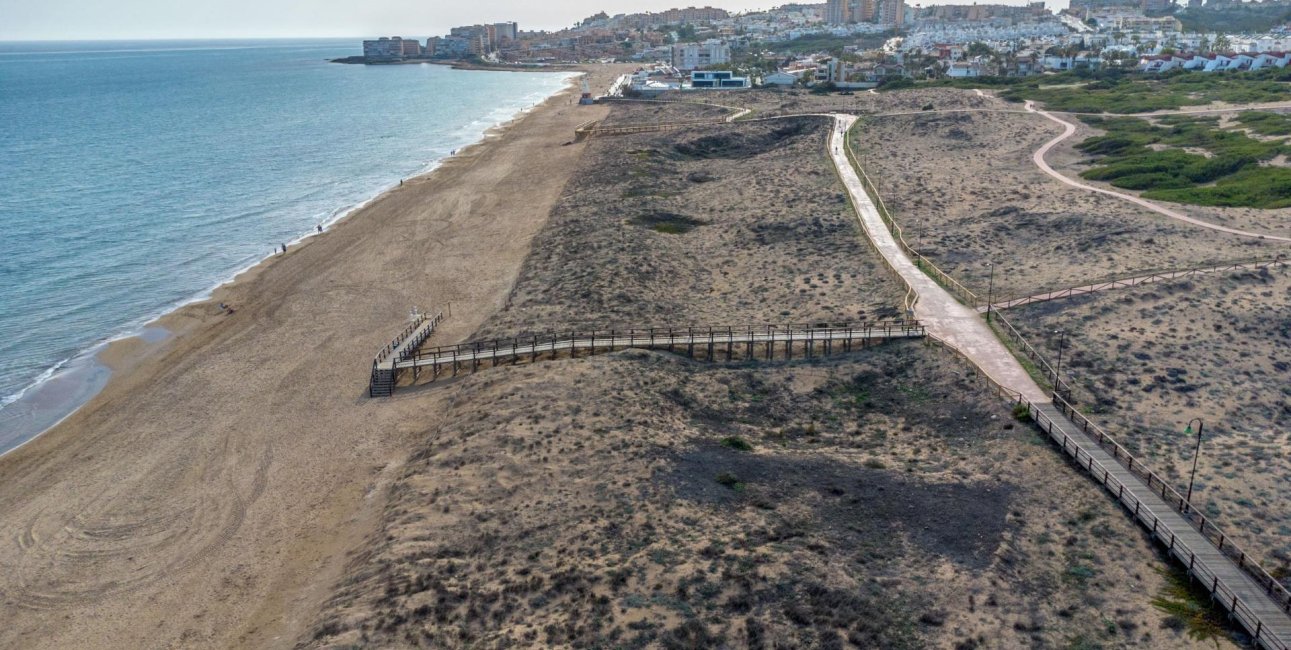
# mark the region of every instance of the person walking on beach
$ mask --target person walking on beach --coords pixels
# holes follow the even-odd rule
[[[317,231],[320,235],[323,231],[323,228],[320,223],[319,225],[316,226]]]
[[[281,253],[284,254],[287,252],[287,246],[285,243],[281,244]]]

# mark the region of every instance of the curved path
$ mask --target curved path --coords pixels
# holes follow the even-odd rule
[[[1079,416],[1053,403],[975,310],[957,301],[949,292],[914,265],[888,229],[845,151],[846,135],[858,118],[850,115],[836,115],[828,152],[851,198],[862,229],[889,266],[920,296],[913,310],[931,337],[958,351],[1006,391],[1014,393],[1040,427],[1123,505],[1151,533],[1217,597],[1255,638],[1261,647],[1282,650],[1291,642],[1291,619],[1283,609],[1284,590],[1275,598],[1244,571],[1240,563],[1225,556],[1205,534],[1197,529],[1165,497],[1167,490],[1163,483],[1159,491],[1120,461],[1121,448],[1094,427],[1097,437],[1089,433],[1089,423],[1079,426],[1071,419]]]
[[[1036,113],[1064,127],[1063,133],[1045,144],[1033,154],[1033,161],[1045,173],[1068,186],[1117,198],[1134,204],[1170,218],[1204,228],[1245,237],[1291,243],[1291,238],[1264,234],[1236,229],[1204,221],[1164,207],[1139,197],[1080,183],[1056,171],[1046,162],[1045,158],[1049,151],[1075,134],[1077,129],[1076,125],[1055,116],[1047,111],[1036,109],[1033,102],[1028,100],[1025,105],[1028,112]],[[1232,108],[1212,111],[1182,111],[1162,113],[1157,114],[1198,114],[1212,112],[1230,112]]]

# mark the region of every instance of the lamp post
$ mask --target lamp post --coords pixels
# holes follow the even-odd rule
[[[986,318],[988,325],[991,320],[993,297],[993,288],[994,264],[988,261],[988,265],[990,269],[990,276],[988,288],[988,298]]]
[[[1054,332],[1060,335],[1057,360],[1054,372],[1054,397],[1058,397],[1061,383],[1060,374],[1062,360],[1065,343],[1065,330],[1058,330]]]
[[[1192,423],[1197,422],[1197,440],[1195,449],[1192,469],[1186,499],[1185,514],[1191,510],[1191,500],[1201,443],[1204,424],[1200,418],[1195,418],[1188,423],[1185,433],[1189,435],[1192,431]]]

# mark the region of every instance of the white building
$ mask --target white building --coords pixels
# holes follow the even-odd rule
[[[791,86],[796,84],[808,70],[780,71],[767,75],[763,79],[763,83],[767,85],[787,86]]]
[[[739,89],[750,88],[752,84],[748,77],[736,77],[731,71],[696,71],[691,74],[691,89]]]
[[[980,63],[976,62],[955,62],[950,64],[946,71],[947,76],[951,78],[971,78],[983,76],[984,72]]]
[[[722,41],[711,39],[702,43],[696,43],[674,44],[672,54],[672,65],[681,70],[690,70],[728,63],[731,59],[731,50],[729,45]]]

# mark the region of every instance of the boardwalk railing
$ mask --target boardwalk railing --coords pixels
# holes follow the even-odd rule
[[[1064,394],[1070,399],[1074,399],[1070,382],[1060,377],[1058,369],[1051,365],[1046,357],[1037,349],[1001,314],[997,312],[992,315],[992,325],[998,325],[997,331],[1003,334],[1005,339],[1013,344],[1015,352],[1023,355],[1035,365],[1042,374],[1044,379],[1058,394]]]
[[[1012,404],[1025,406],[1028,414],[1047,435],[1080,467],[1096,479],[1145,529],[1150,530],[1207,590],[1253,637],[1259,645],[1267,650],[1291,650],[1283,640],[1273,635],[1263,619],[1242,600],[1231,585],[1213,571],[1203,558],[1208,549],[1192,549],[1179,539],[1148,506],[1135,497],[1131,490],[1072,439],[1046,410],[1052,409],[1068,419],[1117,459],[1127,470],[1146,481],[1149,488],[1157,493],[1230,559],[1264,589],[1269,598],[1283,611],[1291,614],[1291,592],[1249,557],[1217,526],[1194,509],[1189,509],[1183,497],[1143,463],[1060,396],[1048,405],[1032,403],[1020,393],[1002,385],[976,367],[962,352],[933,336],[928,336],[926,340],[953,353],[959,360],[975,370],[997,396]]]
[[[430,317],[426,314],[418,314],[406,327],[378,352],[374,359],[374,365],[377,365],[384,361]]]
[[[455,375],[464,369],[475,370],[485,363],[495,366],[503,362],[536,361],[541,356],[554,359],[562,353],[575,357],[580,351],[595,354],[633,348],[683,352],[693,359],[699,354],[709,360],[747,360],[761,358],[772,360],[779,354],[782,359],[793,359],[795,354],[807,358],[831,354],[837,351],[850,352],[854,346],[891,339],[924,337],[926,333],[924,326],[916,321],[888,321],[832,326],[793,325],[746,327],[682,327],[554,333],[466,343],[423,349],[404,355],[392,364],[395,370],[413,369],[415,379],[424,368],[430,370],[432,382],[442,372],[451,371]]]
[[[701,120],[668,122],[663,122],[652,124],[637,124],[614,127],[596,126],[584,130],[581,134],[581,138],[590,138],[617,135],[624,135],[640,133],[677,130],[697,126],[712,126],[729,124],[725,117]]]
[[[429,338],[444,317],[441,311],[433,316],[422,314],[417,315],[404,330],[378,352],[372,363],[369,386],[369,397],[387,396],[392,395],[399,376],[399,369],[396,364],[405,360]]]
[[[1203,267],[1168,271],[1161,271],[1128,278],[1118,278],[1045,293],[1023,296],[1014,296],[1002,301],[995,301],[992,306],[993,310],[998,310],[1121,288],[1125,288],[1168,281],[1176,279],[1234,271],[1286,267],[1285,254],[1280,254],[1271,258],[1256,258]]]
[[[1291,613],[1291,591],[1260,566],[1213,522],[1189,504],[1185,497],[1157,474],[1136,458],[1116,440],[1067,401],[1058,396],[1053,403],[1063,414],[1116,458],[1128,470],[1144,480],[1149,488],[1160,492],[1161,497],[1200,532],[1215,544],[1218,550],[1233,560],[1264,588],[1284,612]]]
[[[1071,386],[1036,348],[1006,319],[996,313],[994,319],[1019,351],[1039,367],[1055,388],[1052,404],[1035,404],[977,369],[998,396],[1016,405],[1025,405],[1030,416],[1076,463],[1100,482],[1137,521],[1168,546],[1169,550],[1232,616],[1265,650],[1291,650],[1283,639],[1278,638],[1265,620],[1243,601],[1233,586],[1219,576],[1203,558],[1208,549],[1191,549],[1122,483],[1066,433],[1054,416],[1064,417],[1105,450],[1130,473],[1144,480],[1149,490],[1160,494],[1162,499],[1217,548],[1219,553],[1235,562],[1237,567],[1261,587],[1271,602],[1284,613],[1291,614],[1291,591],[1251,558],[1216,525],[1189,505],[1183,496],[1077,409],[1062,394],[1071,395]],[[891,216],[871,180],[852,155],[849,134],[847,154],[860,174],[884,221],[892,231],[899,244],[923,271],[934,277],[966,303],[976,307],[982,303],[975,294],[946,274],[916,251],[905,241],[900,227]],[[928,341],[952,351],[963,361],[977,368],[961,351],[930,335]],[[1282,263],[1280,255],[1269,264]],[[1179,277],[1190,272],[1181,271]]]
[[[1217,575],[1198,553],[1207,549],[1191,549],[1166,527],[1148,505],[1143,503],[1121,482],[1084,450],[1040,407],[1029,405],[1032,417],[1079,465],[1095,477],[1129,511],[1140,524],[1149,529],[1207,590],[1254,638],[1260,646],[1270,650],[1288,650],[1286,643],[1272,634],[1264,620],[1241,599],[1233,586]],[[1246,560],[1245,553],[1238,550],[1238,566],[1264,588],[1268,596],[1285,612],[1291,612],[1291,593],[1256,564]],[[1193,510],[1194,518],[1185,513],[1185,518],[1196,527],[1200,516],[1202,535],[1213,541],[1217,539],[1221,552],[1230,555],[1236,547],[1229,540],[1228,551],[1224,551],[1224,543],[1228,538],[1216,527]],[[1170,505],[1183,502],[1178,493],[1139,463],[1140,471],[1130,470],[1138,476],[1149,475],[1149,489],[1154,479],[1163,497]],[[1123,464],[1133,468],[1137,460],[1107,436],[1099,445],[1112,444]],[[1052,407],[1070,418],[1071,413],[1080,414],[1059,397]]]
[[[982,301],[977,295],[947,273],[909,244],[900,225],[894,218],[878,190],[877,186],[856,158],[852,144],[852,134],[849,130],[845,139],[845,153],[858,173],[867,192],[874,202],[882,219],[892,233],[898,245],[920,270],[931,276],[961,301],[974,308]],[[912,310],[917,298],[916,293],[913,300],[907,299],[907,311]],[[862,123],[858,120],[857,125]]]

